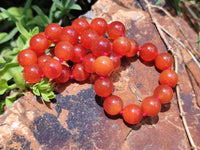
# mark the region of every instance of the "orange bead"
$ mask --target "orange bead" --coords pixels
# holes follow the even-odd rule
[[[178,76],[176,72],[172,70],[165,70],[161,72],[159,79],[160,84],[165,85],[170,85],[168,86],[173,87],[177,84],[178,80]]]
[[[143,61],[148,61],[146,62],[152,61],[156,58],[157,54],[157,49],[155,45],[151,43],[145,43],[145,44],[141,46],[141,49],[139,53],[140,57]]]
[[[141,106],[142,110],[145,114],[146,113],[147,116],[154,116],[158,114],[160,112],[161,108],[161,102],[160,104],[159,100],[152,96],[146,98],[142,101]]]
[[[132,124],[136,124],[141,121],[142,117],[143,117],[142,115],[142,111],[140,107],[139,106],[134,104],[129,104],[131,105],[128,105],[124,108],[123,113],[123,118],[127,123]]]
[[[173,62],[173,58],[172,55],[171,55],[168,53],[161,53],[156,57],[155,62],[155,66],[160,70],[165,70],[172,66]]]
[[[170,102],[172,100],[173,96],[173,91],[171,87],[167,85],[159,85],[154,91],[154,97],[157,97],[159,100],[161,104],[165,104]]]
[[[129,39],[129,40],[131,44],[131,48],[127,54],[126,53],[126,57],[132,57],[136,55],[138,51],[138,49],[139,47],[137,42],[133,39]]]
[[[94,90],[96,94],[102,97],[106,97],[112,94],[114,87],[112,81],[108,78],[104,78],[102,79],[100,78],[96,80],[94,84]]]
[[[114,69],[113,61],[108,57],[106,56],[101,56],[97,58],[94,63],[95,72],[100,76],[109,76],[112,72]]]
[[[107,97],[104,101],[103,105],[104,109],[106,112],[107,113],[110,115],[115,115],[119,114],[123,107],[123,102],[120,97],[119,97],[115,95],[110,95],[112,96]]]

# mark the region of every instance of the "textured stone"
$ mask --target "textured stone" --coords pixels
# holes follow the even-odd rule
[[[102,101],[94,92],[92,83],[96,77],[92,76],[88,82],[80,84],[74,81],[64,84],[59,84],[56,88],[57,94],[55,103],[45,103],[30,93],[25,94],[25,96],[21,98],[0,117],[0,145],[2,145],[2,149],[40,149],[44,150],[48,149],[55,150],[61,149],[66,150],[84,150],[97,149],[116,150],[120,149],[125,150],[130,150],[134,149],[141,150],[147,149],[152,150],[168,149],[173,150],[191,149],[179,114],[179,109],[177,105],[176,93],[171,103],[162,106],[162,110],[156,117],[145,117],[139,124],[131,126],[125,123],[120,116],[112,117],[108,116],[103,110],[102,105]],[[83,16],[90,21],[92,19],[96,17],[103,17],[108,22],[119,20],[125,24],[127,31],[125,36],[135,39],[141,45],[147,42],[152,42],[157,46],[159,52],[166,52],[167,50],[158,33],[148,13],[142,10],[138,1],[123,0],[119,1],[104,0],[100,0],[91,8],[93,9]],[[141,61],[138,56],[131,58],[123,58],[121,66],[118,70],[111,75],[115,88],[114,94],[120,96],[123,100],[125,105],[132,103],[139,104],[143,98],[152,95],[154,88],[159,85],[158,80],[160,72],[156,69],[152,63],[147,64]],[[183,102],[183,107],[186,114],[186,120],[195,143],[200,149],[200,118],[199,114],[200,110],[196,102],[196,98],[193,91],[199,87],[199,83],[194,86],[193,81],[188,76],[188,72],[183,62],[188,62],[192,59],[183,49],[169,39],[169,40],[176,52],[178,59],[180,95]],[[156,17],[161,24],[175,36],[182,40],[184,38],[177,31],[177,29],[169,18],[158,13],[155,13]],[[195,41],[196,33],[180,18],[176,18],[177,22],[181,23],[187,35],[195,34],[189,37],[191,41]],[[194,65],[188,63],[188,67],[195,76],[199,80],[197,71],[191,67]]]

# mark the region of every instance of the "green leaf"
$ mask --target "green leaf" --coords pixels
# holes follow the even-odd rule
[[[0,35],[0,41],[5,38],[8,34],[5,32],[1,32]]]
[[[87,0],[88,3],[91,3],[91,0]]]
[[[63,2],[63,8],[64,6],[65,10],[69,10],[73,3],[73,0],[63,0],[64,4]]]
[[[12,79],[14,74],[20,70],[22,71],[23,68],[21,66],[20,67],[18,63],[6,63],[4,67],[0,69],[0,80],[4,79],[8,81],[8,80]]]
[[[23,12],[23,8],[17,7],[10,7],[9,9],[8,7],[8,12],[16,18],[17,20],[22,16]]]
[[[179,0],[174,0],[175,8],[178,15],[181,16],[181,10],[179,6]]]
[[[21,34],[19,37],[18,35],[17,42],[17,47],[22,50],[25,49],[26,41],[27,41]]]
[[[0,39],[0,44],[4,43],[8,41],[14,37],[14,36],[18,31],[18,29],[16,27],[12,29],[9,33],[10,34],[6,34],[8,35],[2,39]]]
[[[33,36],[39,33],[39,29],[36,25],[36,27],[30,31],[31,36]]]
[[[0,80],[0,95],[3,95],[8,89],[8,85],[6,80],[4,79],[2,80]]]
[[[40,16],[35,16],[37,17],[31,18],[33,19],[27,22],[27,26],[32,25],[37,25],[43,27],[45,27],[44,23]]]
[[[6,61],[5,60],[1,55],[0,57],[0,65],[5,65]],[[1,68],[1,67],[0,66],[0,68]]]
[[[5,100],[1,100],[0,103],[0,113],[1,115],[4,111],[3,106],[4,108],[5,102]]]
[[[74,4],[68,9],[77,10],[81,10],[83,9],[79,6],[81,5],[75,4]]]
[[[31,36],[28,32],[21,24],[17,23],[16,24],[17,28],[22,35],[27,39],[30,39]]]
[[[32,6],[32,7],[41,18],[42,19],[45,26],[47,26],[49,23],[48,18],[40,8],[36,5]]]
[[[28,9],[30,8],[32,1],[33,0],[27,0],[24,7],[23,14],[25,15],[26,14]]]
[[[21,95],[21,93],[20,92],[16,92],[11,95],[6,97],[5,102],[6,107],[10,107],[12,105],[19,95]]]
[[[50,102],[50,98],[51,99],[55,98],[55,94],[52,92],[48,92],[45,91],[41,92],[41,95],[43,99],[47,102]]]
[[[162,3],[164,1],[162,0],[158,0],[156,3],[156,5],[158,5]]]
[[[19,49],[12,49],[14,50],[10,50],[5,53],[4,56],[5,61],[8,62],[14,61],[14,59],[18,54],[19,53]],[[17,60],[16,62],[18,62]]]
[[[37,83],[30,88],[33,89],[33,93],[38,96],[42,96],[42,97],[45,101],[50,102],[50,98],[51,99],[55,98],[55,95],[53,91],[55,86],[55,84],[53,84],[49,83],[49,79],[48,78],[44,78],[38,83]]]
[[[60,10],[64,10],[62,3],[58,0],[53,0],[54,4],[55,2],[56,7],[60,9]]]
[[[33,88],[33,92],[36,96],[40,96],[40,92],[39,89],[35,88]]]
[[[56,10],[56,5],[57,4],[53,3],[50,9],[49,16],[49,22],[53,22],[54,13]]]
[[[61,18],[63,14],[62,11],[59,10],[54,13],[56,14],[54,14],[56,19],[57,19]]]
[[[14,16],[9,12],[5,9],[1,7],[0,6],[0,11],[1,11],[10,19],[15,22],[17,22],[18,21],[15,16]]]
[[[17,87],[18,88],[22,90],[26,89],[25,88],[26,83],[21,70],[20,70],[13,75],[14,81]]]

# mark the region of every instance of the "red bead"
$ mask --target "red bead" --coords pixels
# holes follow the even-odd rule
[[[90,29],[83,31],[81,35],[81,40],[80,40],[82,45],[86,48],[89,49],[91,49],[92,45],[92,42],[98,38],[99,36],[94,30]]]
[[[121,36],[125,35],[125,28],[124,24],[118,21],[115,21],[110,24],[109,25],[107,29],[108,36],[112,39],[116,39]]]
[[[173,59],[172,55],[171,55],[168,53],[161,53],[156,57],[155,62],[155,66],[160,70],[165,70],[171,67],[173,63]]]
[[[55,47],[54,52],[56,56],[57,57],[65,61],[71,60],[73,58],[74,54],[74,49],[73,45],[66,41],[61,41],[57,43]]]
[[[152,97],[148,97],[143,100],[141,104],[142,111],[148,116],[154,116],[158,114],[160,112],[161,108],[161,104],[158,99],[154,98],[156,97],[150,96]]]
[[[108,55],[111,53],[111,43],[107,38],[103,37],[98,37],[92,44],[91,50],[94,56],[99,57],[99,56]]]
[[[108,57],[106,56],[101,56],[97,58],[94,63],[95,72],[100,76],[109,76],[112,72],[114,69],[113,61]]]
[[[130,43],[131,43],[131,47],[129,51],[126,55],[126,57],[132,57],[136,55],[138,51],[138,49],[139,47],[137,42],[133,39],[129,39]]]
[[[87,53],[86,49],[80,44],[76,44],[75,46],[74,44],[74,56],[71,60],[75,63],[80,63],[81,62],[83,58]]]
[[[60,76],[62,72],[62,66],[59,61],[52,58],[52,59],[47,60],[45,64],[44,63],[44,67],[43,69],[44,73],[47,78],[54,79]]]
[[[49,40],[51,40],[53,42],[58,42],[60,39],[60,34],[62,30],[62,27],[58,24],[55,23],[51,23],[47,25],[44,32],[45,32],[45,34]]]
[[[63,28],[60,34],[60,40],[63,41],[67,41],[74,45],[78,40],[78,32],[71,26],[67,26]]]
[[[23,75],[25,80],[30,83],[36,83],[40,82],[42,73],[42,71],[38,64],[31,64],[26,66],[25,66],[23,71]]]
[[[82,64],[84,66],[84,70],[89,73],[95,73],[95,70],[94,63],[96,59],[96,58],[92,53],[88,53],[83,59]]]
[[[53,58],[48,55],[44,55],[46,54],[39,56],[38,59],[38,65],[39,65],[41,69],[43,69],[45,64],[47,61],[48,60]]]
[[[129,104],[131,105],[127,105],[124,109],[123,112],[122,116],[123,114],[123,118],[127,123],[131,124],[135,124],[139,123],[142,119],[143,115],[142,117],[142,112],[141,108],[137,105],[133,104]]]
[[[97,95],[102,97],[106,97],[110,95],[111,95],[111,94],[113,91],[114,87],[112,81],[108,78],[104,78],[102,79],[100,78],[96,80],[94,84],[94,90]]]
[[[65,65],[62,65],[62,72],[60,76],[56,78],[55,77],[55,81],[58,83],[64,83],[68,81],[70,77],[70,72],[71,74],[69,67]]]
[[[18,63],[23,67],[30,64],[36,64],[37,62],[37,56],[35,52],[31,50],[27,49],[23,50],[18,54]]]
[[[151,43],[145,43],[144,46],[143,44],[139,53],[140,56],[143,61],[148,61],[146,62],[154,60],[156,57],[158,53],[157,54],[157,49],[155,45]]]
[[[102,18],[97,18],[93,19],[90,25],[90,28],[96,31],[96,33],[100,35],[104,35],[107,29],[107,25],[106,21]]]
[[[159,85],[154,91],[154,97],[157,97],[159,100],[161,104],[165,104],[170,102],[172,100],[173,96],[173,91],[171,87],[167,85]]]
[[[120,113],[120,112],[123,108],[123,102],[120,97],[119,97],[115,95],[110,95],[112,96],[107,97],[104,101],[103,105],[105,112],[109,114],[110,115],[116,115]]]
[[[176,72],[172,70],[165,70],[161,72],[159,79],[160,84],[165,85],[170,85],[168,86],[173,87],[177,84],[178,80],[178,76]]]
[[[82,32],[88,29],[89,29],[89,23],[87,22],[88,21],[82,18],[78,18],[76,19],[72,22],[72,27],[74,27],[76,31],[77,31],[80,36]]]
[[[83,65],[79,63],[78,63],[74,65],[73,65],[72,69],[72,73],[73,77],[76,81],[82,81],[86,80],[89,76],[89,73],[85,71]]]
[[[120,67],[121,61],[120,57],[116,54],[115,53],[111,53],[109,57],[113,62],[114,68],[114,70],[116,70]]]
[[[38,35],[35,35],[31,38],[30,43],[31,50],[35,51],[36,53],[41,54],[45,53],[45,51],[49,46],[49,42],[45,36],[41,34],[36,34]]]
[[[113,41],[112,49],[113,47],[113,52],[115,52],[115,53],[123,56],[124,55],[128,54],[129,50],[130,52],[131,47],[131,43],[128,38],[122,37],[120,37],[116,39]]]

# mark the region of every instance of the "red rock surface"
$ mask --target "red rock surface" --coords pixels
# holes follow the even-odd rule
[[[102,107],[102,100],[97,97],[94,92],[91,81],[83,84],[75,82],[68,83],[64,85],[58,85],[56,89],[58,92],[55,103],[45,103],[29,93],[20,99],[0,117],[0,144],[3,149],[47,149],[56,150],[60,149],[67,150],[74,150],[78,149],[87,150],[97,149],[116,150],[120,149],[125,150],[159,150],[163,149],[176,150],[182,150],[191,149],[179,113],[176,94],[170,104],[163,105],[162,111],[156,117],[145,117],[139,124],[131,126],[124,123],[121,117],[111,117],[105,114]],[[93,9],[83,16],[89,20],[96,17],[103,17],[108,22],[117,20],[122,21],[125,25],[127,30],[126,35],[129,38],[133,38],[138,42],[140,46],[144,43],[151,42],[157,46],[159,52],[166,52],[167,50],[150,18],[149,14],[141,9],[141,5],[137,2],[121,0],[116,2],[109,0],[100,0],[91,8]],[[138,56],[131,58],[123,58],[121,66],[116,72],[111,75],[115,88],[114,94],[120,96],[123,100],[125,105],[132,103],[139,105],[141,100],[146,97],[152,95],[153,91],[158,84],[158,78],[160,73],[156,70],[153,64],[146,64],[141,61]],[[195,143],[200,150],[200,110],[195,92],[199,91],[199,87],[198,68],[194,68],[194,63],[189,55],[180,47],[170,39],[169,40],[175,50],[178,58],[178,69],[180,92],[183,107],[186,114],[186,119],[191,133]],[[162,14],[156,13],[156,17],[160,23],[174,35],[183,40],[183,38],[177,30],[170,19]],[[189,37],[191,41],[195,41],[197,35],[182,18],[176,17],[176,21],[182,24],[184,30]],[[188,76],[188,67],[192,76]]]

